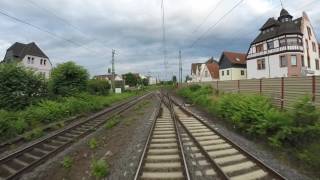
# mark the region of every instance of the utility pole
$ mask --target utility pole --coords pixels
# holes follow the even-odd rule
[[[182,63],[181,54],[181,50],[179,50],[179,79],[180,85],[182,82]]]
[[[115,78],[115,64],[114,60],[115,62],[114,56],[115,58],[115,51],[116,50],[112,49],[112,82],[111,83],[112,91],[115,92],[115,82],[114,84]]]

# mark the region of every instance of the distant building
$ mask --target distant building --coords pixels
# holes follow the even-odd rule
[[[220,80],[224,81],[225,80],[237,80],[246,79],[246,54],[234,52],[223,52],[220,58],[219,63],[219,69],[220,67],[219,74]]]
[[[204,63],[193,63],[191,66],[191,74],[192,82],[204,82],[215,81],[219,80],[219,66],[217,61],[212,58],[211,58]]]
[[[108,74],[106,75],[97,75],[92,78],[102,80],[111,81],[113,77],[112,74]],[[115,74],[115,81],[123,81],[123,79],[121,75],[119,75]]]
[[[319,62],[319,45],[317,41],[315,32],[307,15],[304,11],[301,18],[294,19],[287,10],[282,9],[278,18],[269,18],[265,24],[260,29],[260,33],[251,44],[247,56],[247,70],[249,79],[256,78],[292,77],[297,76],[320,75]]]
[[[146,77],[148,78],[148,83],[149,85],[153,85],[157,84],[157,78],[150,76]]]
[[[27,44],[17,42],[7,49],[3,62],[4,63],[16,62],[23,65],[24,66],[31,69],[47,78],[49,78],[52,68],[52,64],[49,59],[48,57],[34,42]]]

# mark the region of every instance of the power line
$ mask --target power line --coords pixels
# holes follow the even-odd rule
[[[216,23],[211,26],[203,33],[191,44],[190,48],[192,48],[198,41],[202,39],[202,37],[206,34],[211,30],[215,28],[221,21],[235,9],[245,0],[240,0],[239,2],[228,11],[220,18],[219,18],[217,22],[216,20]]]
[[[198,26],[194,29],[193,33],[197,32],[200,28],[208,19],[216,10],[223,1],[224,0],[220,0],[214,7],[212,11],[210,11],[210,12]]]
[[[85,49],[91,52],[91,53],[93,52],[92,50],[85,47],[81,44],[75,41],[68,39],[65,38],[61,36],[51,32],[41,27],[28,22],[11,15],[10,15],[2,10],[1,8],[0,10],[0,14],[9,18],[14,21],[27,25],[36,29],[40,31],[48,34],[58,39],[65,41],[69,43]],[[95,51],[94,53],[96,53]]]

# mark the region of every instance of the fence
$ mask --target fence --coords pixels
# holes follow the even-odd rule
[[[223,81],[206,82],[198,83],[191,83],[196,84],[209,85],[216,89],[220,91],[229,92],[240,93],[253,93],[265,95],[271,97],[272,103],[282,109],[285,108],[289,108],[301,97],[307,95],[311,96],[313,101],[317,107],[320,107],[320,76],[310,76],[306,77],[298,77],[282,78],[260,79],[237,80]]]

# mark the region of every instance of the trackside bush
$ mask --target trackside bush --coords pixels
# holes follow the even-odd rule
[[[106,96],[96,96],[85,93],[81,93],[72,97],[64,97],[57,100],[44,100],[34,105],[28,107],[24,110],[20,111],[12,111],[0,110],[0,140],[5,140],[9,138],[23,133],[49,123],[60,121],[64,119],[77,114],[100,110],[101,109],[115,102],[131,96],[135,95],[135,93],[129,93],[117,94]]]
[[[31,104],[38,102],[38,100],[45,96],[47,92],[47,87],[45,82],[43,78],[39,75],[32,71],[27,69],[20,65],[12,63],[1,63],[0,66],[0,109],[15,110],[22,109]]]
[[[49,90],[51,94],[55,96],[59,95],[64,96],[70,96],[75,94],[86,90],[89,77],[89,75],[86,69],[81,66],[77,65],[73,62],[70,62],[72,61],[60,64],[52,70],[51,75],[51,77],[49,83]]]
[[[94,79],[92,79],[88,81],[88,92],[95,95],[104,95],[108,94],[111,87],[108,81],[104,80]]]

